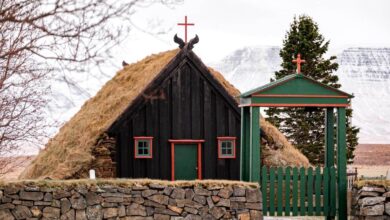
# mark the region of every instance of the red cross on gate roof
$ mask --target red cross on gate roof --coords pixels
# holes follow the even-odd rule
[[[305,63],[306,61],[302,59],[301,58],[301,54],[299,53],[298,52],[297,59],[294,59],[292,62],[297,64],[297,72],[298,74],[301,73],[301,63]]]
[[[181,25],[185,27],[185,43],[187,43],[187,26],[193,26],[196,24],[192,23],[187,23],[187,16],[185,16],[185,22],[183,23],[178,23],[177,25],[181,26],[179,25]]]

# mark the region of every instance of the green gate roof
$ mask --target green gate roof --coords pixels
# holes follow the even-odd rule
[[[292,74],[267,84],[244,93],[240,97],[240,106],[280,107],[346,107],[350,105],[350,99],[354,97],[352,95],[321,83],[313,79],[302,74]]]

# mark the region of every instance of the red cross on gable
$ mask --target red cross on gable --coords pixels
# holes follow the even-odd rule
[[[187,20],[187,16],[185,16],[185,22],[183,23],[178,23],[177,25],[181,26],[180,25],[185,27],[185,43],[187,43],[187,26],[193,26],[196,24],[192,23],[188,23]]]
[[[292,62],[297,64],[297,72],[298,74],[301,73],[301,63],[305,63],[306,61],[302,59],[301,58],[301,54],[299,53],[298,52],[297,59],[294,59]]]

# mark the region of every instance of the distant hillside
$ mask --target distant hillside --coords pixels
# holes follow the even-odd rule
[[[390,166],[390,144],[362,144],[358,145],[354,153],[355,155],[355,159],[353,165],[359,165],[380,166]]]

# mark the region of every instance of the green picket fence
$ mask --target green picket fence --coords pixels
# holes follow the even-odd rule
[[[279,168],[271,167],[270,168],[263,166],[261,172],[261,186],[263,201],[263,214],[271,216],[335,216],[336,212],[336,181],[335,168],[324,168],[316,167],[315,169],[311,168],[285,167],[287,168],[277,167]]]

